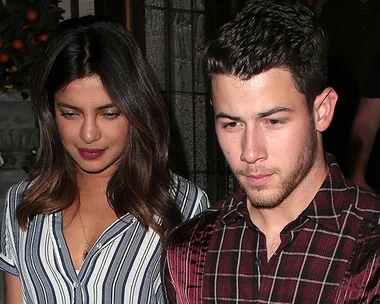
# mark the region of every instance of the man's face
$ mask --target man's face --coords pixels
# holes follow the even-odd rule
[[[213,78],[212,87],[212,99],[214,106],[216,131],[219,143],[232,170],[247,194],[249,200],[254,207],[274,207],[278,205],[299,187],[308,175],[314,164],[317,156],[317,133],[312,114],[308,109],[305,96],[298,91],[294,85],[291,73],[282,69],[274,68],[245,81],[230,75],[217,75]]]

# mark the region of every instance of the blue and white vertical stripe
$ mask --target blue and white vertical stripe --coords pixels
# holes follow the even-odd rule
[[[15,215],[15,210],[27,185],[24,181],[10,188],[7,194],[2,226],[0,262],[0,270],[19,276],[22,283],[24,303],[76,303],[110,303],[114,304],[137,303],[164,303],[163,298],[160,275],[161,240],[153,230],[146,231],[136,218],[128,214],[114,222],[99,238],[85,260],[79,272],[74,269],[66,242],[63,233],[62,212],[48,215],[37,215],[30,221],[27,231],[23,231],[19,228]],[[175,186],[173,192],[185,220],[190,218],[209,206],[206,194],[192,183],[181,177],[174,175]]]

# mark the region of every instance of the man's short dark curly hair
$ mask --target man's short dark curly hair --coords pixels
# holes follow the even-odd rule
[[[312,108],[314,99],[325,87],[327,76],[327,63],[328,41],[327,36],[317,22],[312,12],[305,6],[294,0],[251,0],[239,14],[231,21],[225,24],[221,29],[217,37],[209,43],[204,59],[206,77],[210,80],[214,74],[228,74],[236,76],[243,80],[247,80],[258,74],[273,68],[282,68],[291,72],[296,88],[305,95],[310,109]]]

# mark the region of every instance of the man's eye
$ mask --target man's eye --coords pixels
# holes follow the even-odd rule
[[[222,129],[231,132],[238,131],[242,125],[242,123],[240,122],[234,121],[231,121],[227,122],[222,122],[221,125]]]
[[[276,125],[281,123],[281,121],[277,119],[269,119],[268,122],[272,125]]]
[[[229,122],[224,124],[224,128],[234,128],[238,125],[237,122]]]
[[[224,122],[222,125],[224,130],[225,129],[231,129],[236,128],[239,124],[235,121],[231,121],[229,122]]]
[[[285,120],[283,119],[267,119],[266,121],[267,125],[275,127],[278,127],[284,124],[285,122]]]

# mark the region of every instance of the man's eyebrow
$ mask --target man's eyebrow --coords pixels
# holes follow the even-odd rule
[[[232,120],[240,120],[241,118],[237,116],[233,116],[223,112],[221,112],[216,115],[215,116],[216,119],[221,118],[226,118]]]
[[[294,111],[290,108],[278,106],[276,107],[275,107],[266,111],[260,113],[259,112],[258,117],[264,118],[262,117],[267,117],[274,114],[281,112],[290,112]]]
[[[58,106],[72,109],[77,111],[81,111],[82,109],[83,108],[72,105],[68,103],[62,102],[58,102],[57,100],[56,105]],[[97,107],[96,110],[101,110],[116,107],[113,103],[109,103]]]
[[[290,108],[278,106],[276,107],[275,107],[266,111],[265,111],[258,114],[256,115],[261,118],[269,116],[276,113],[283,112],[290,112],[294,111]],[[219,112],[215,117],[216,119],[221,118],[226,118],[232,120],[241,120],[241,117],[230,115],[226,113],[222,112]]]

